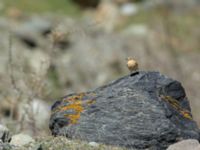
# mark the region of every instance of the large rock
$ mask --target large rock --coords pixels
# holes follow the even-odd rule
[[[107,85],[88,92],[76,94],[71,94],[62,98],[52,106],[52,112],[50,122],[50,128],[54,136],[62,135],[69,138],[87,140],[85,141],[99,142],[107,144],[124,146],[130,148],[145,149],[143,148],[162,149],[166,149],[171,144],[183,139],[199,139],[199,130],[195,121],[193,121],[188,100],[183,87],[179,82],[169,78],[157,72],[141,72],[123,77]]]

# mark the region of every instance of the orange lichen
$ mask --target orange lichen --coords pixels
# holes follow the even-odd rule
[[[73,103],[65,106],[61,107],[59,111],[63,111],[71,109],[73,109],[77,112],[83,111],[82,102],[83,101],[77,101]]]
[[[74,113],[72,114],[64,114],[64,116],[68,118],[70,120],[70,124],[76,124],[81,115],[81,113],[84,109],[84,104],[89,105],[93,104],[94,102],[94,100],[83,100],[83,96],[85,96],[85,93],[79,93],[79,94],[71,96],[62,100],[69,103],[64,106],[60,106],[54,111],[52,113],[60,112],[70,110],[74,110]]]
[[[85,93],[79,93],[79,94],[71,96],[63,100],[64,101],[66,102],[71,101],[81,100],[83,97],[84,95],[85,97]]]
[[[65,114],[64,116],[70,119],[70,124],[76,124],[77,123],[79,118],[80,118],[80,113],[76,113],[78,114],[71,114],[69,115]]]
[[[188,119],[192,119],[192,115],[191,114],[188,110],[181,107],[179,101],[175,99],[170,96],[166,96],[162,95],[160,97],[164,100],[168,102],[174,109],[175,107],[175,111],[176,109],[183,117]]]
[[[190,112],[185,111],[181,111],[181,113],[185,118],[192,119],[192,117],[190,113]]]
[[[75,111],[75,113],[73,114],[65,114],[64,116],[68,118],[69,120],[70,118],[70,123],[72,124],[76,124],[78,120],[80,117],[81,112],[85,109],[83,108],[82,104],[82,101],[80,100],[78,100],[70,104],[59,108],[59,111],[63,111],[70,110],[70,109]]]

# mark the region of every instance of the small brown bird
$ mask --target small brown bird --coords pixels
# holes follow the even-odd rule
[[[137,72],[139,68],[138,69],[138,65],[137,61],[130,57],[128,57],[127,60],[127,66],[130,71],[130,73],[132,73]]]

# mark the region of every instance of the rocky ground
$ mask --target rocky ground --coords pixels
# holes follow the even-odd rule
[[[27,8],[24,8],[20,2],[16,2],[14,6],[7,0],[0,2],[0,75],[0,123],[6,125],[13,135],[18,133],[23,132],[32,136],[45,136],[49,135],[48,122],[50,114],[50,106],[54,103],[57,98],[71,93],[82,92],[98,87],[129,73],[126,67],[126,57],[132,56],[138,61],[140,70],[155,70],[167,75],[181,82],[185,88],[190,103],[193,116],[195,121],[200,125],[199,110],[199,92],[200,72],[199,68],[200,60],[200,47],[199,42],[200,32],[199,28],[200,22],[197,18],[200,18],[199,6],[199,2],[195,0],[170,1],[166,2],[161,0],[143,1],[131,4],[129,0],[120,0],[115,3],[102,2],[97,5],[89,4],[89,9],[85,6],[78,9],[70,5],[64,10],[62,4],[53,4],[60,9],[63,9],[63,13],[44,13],[43,9],[51,9],[53,11],[49,1],[48,7],[44,5],[46,2],[31,4],[27,2]],[[75,11],[77,15],[66,16],[68,9],[72,15]],[[34,9],[43,13],[35,13]],[[81,5],[79,1],[75,1]],[[31,12],[26,12],[30,9]]]

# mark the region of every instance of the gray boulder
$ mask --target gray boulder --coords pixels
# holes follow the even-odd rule
[[[199,130],[195,121],[193,120],[188,100],[183,87],[182,87],[181,83],[157,72],[145,72],[141,71],[121,78],[106,85],[85,93],[71,94],[64,97],[57,101],[52,107],[52,112],[49,126],[53,135],[57,136],[62,135],[69,138],[85,140],[91,142],[95,142],[126,147],[128,148],[145,149],[147,148],[152,149],[166,149],[171,144],[183,139],[195,139],[199,140]]]

